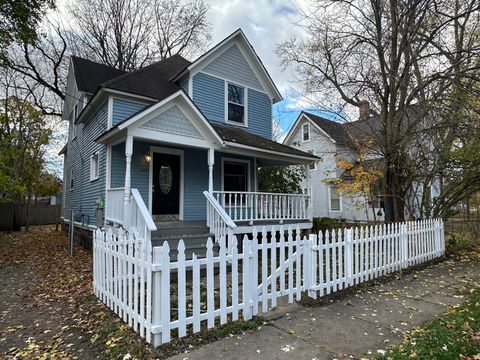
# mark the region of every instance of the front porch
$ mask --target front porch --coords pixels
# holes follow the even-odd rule
[[[217,242],[222,237],[251,232],[254,226],[269,226],[288,223],[294,227],[311,228],[311,194],[281,194],[260,192],[257,177],[259,167],[300,165],[305,167],[305,174],[308,182],[310,162],[318,160],[315,156],[256,135],[243,128],[207,121],[185,94],[179,93],[116,125],[96,140],[107,147],[106,166],[105,225],[129,229],[133,226],[141,233],[150,238],[151,232],[167,223],[179,228],[183,221],[196,221],[203,222]]]

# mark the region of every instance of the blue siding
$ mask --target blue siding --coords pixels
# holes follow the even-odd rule
[[[91,119],[82,126],[78,126],[76,139],[70,139],[68,144],[64,177],[66,184],[64,216],[68,217],[69,209],[74,209],[77,217],[77,221],[80,221],[82,215],[85,222],[89,224],[95,224],[95,210],[97,207],[97,201],[105,197],[105,171],[106,151],[105,146],[94,142],[95,139],[107,129],[108,106],[106,101],[93,116]],[[99,152],[99,179],[90,182],[90,156],[96,152]],[[74,185],[73,191],[70,188],[70,179],[71,169],[73,169]]]
[[[267,94],[252,89],[248,89],[248,131],[257,135],[270,139],[272,138],[272,106],[271,101]]]
[[[198,107],[208,120],[216,122],[225,123],[225,80],[220,79],[200,72],[193,77],[193,101]],[[272,130],[271,101],[267,94],[248,88],[248,127],[239,127],[254,134],[270,139],[272,138]],[[229,126],[237,126],[230,123]]]
[[[222,54],[205,67],[203,71],[222,78],[228,79],[237,83],[245,85],[251,88],[254,88],[260,90],[264,90],[257,77],[256,76],[237,45],[233,44]]]
[[[198,73],[193,78],[193,100],[194,102],[207,119],[211,121],[224,122],[225,94],[225,85],[224,80],[201,73]]]
[[[208,179],[207,150],[190,148],[184,148],[184,220],[206,220],[206,200],[202,192],[208,189]],[[144,156],[149,150],[150,144],[141,142],[134,142],[134,150],[132,160],[132,188],[137,188],[142,196],[147,207],[149,207],[149,164],[145,161]],[[112,147],[112,172],[111,181],[112,187],[124,187],[124,182],[125,161],[124,152],[124,143]],[[254,159],[250,157],[221,153],[216,153],[215,157],[214,174],[214,190],[221,190],[221,171],[222,157],[242,159],[250,160],[250,167],[249,171],[250,179],[250,190],[253,191],[254,187],[253,183],[254,179]]]
[[[112,127],[119,123],[146,107],[146,105],[144,104],[132,101],[128,101],[123,99],[114,98],[113,101]]]

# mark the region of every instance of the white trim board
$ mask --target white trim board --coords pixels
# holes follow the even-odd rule
[[[243,159],[227,157],[221,156],[221,191],[225,191],[224,188],[224,161],[231,162],[244,163],[248,164],[247,169],[247,191],[252,191],[252,186],[250,177],[251,175],[251,161],[247,159]]]
[[[184,150],[165,147],[154,146],[150,146],[149,153],[151,157],[151,161],[149,163],[149,191],[148,206],[150,214],[153,216],[152,210],[153,194],[152,190],[153,186],[153,153],[160,153],[167,154],[176,155],[180,156],[180,176],[179,215],[179,220],[183,220],[184,216]]]

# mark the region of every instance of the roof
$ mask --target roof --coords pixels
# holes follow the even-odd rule
[[[310,119],[318,126],[323,130],[333,139],[338,143],[344,145],[348,144],[349,140],[348,132],[347,134],[344,124],[335,121],[329,120],[314,114],[304,112],[307,116]]]
[[[112,89],[161,100],[180,90],[180,86],[170,80],[173,74],[176,74],[189,65],[189,61],[177,54],[158,62],[152,64],[135,71],[129,72],[105,82],[101,84],[102,87]]]
[[[126,73],[126,71],[120,70],[110,66],[102,64],[86,59],[75,56],[72,56],[71,59],[74,69],[75,80],[79,91],[90,93],[94,93],[101,84]]]
[[[225,142],[229,142],[275,152],[279,152],[291,155],[306,157],[310,158],[313,160],[320,160],[320,158],[308,152],[305,152],[300,150],[262,137],[251,133],[236,127],[224,125],[217,123],[211,122],[212,126],[215,130]]]

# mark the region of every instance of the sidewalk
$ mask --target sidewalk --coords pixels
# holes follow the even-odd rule
[[[403,332],[421,325],[430,319],[447,311],[448,306],[456,305],[462,303],[469,289],[469,283],[477,282],[480,277],[480,264],[467,260],[448,260],[382,285],[377,286],[328,305],[316,307],[305,307],[294,303],[278,311],[284,315],[275,320],[272,325],[263,326],[257,332],[229,337],[176,356],[170,359],[190,360],[203,359],[307,359],[311,360],[370,357],[379,354],[389,346],[401,342]]]

